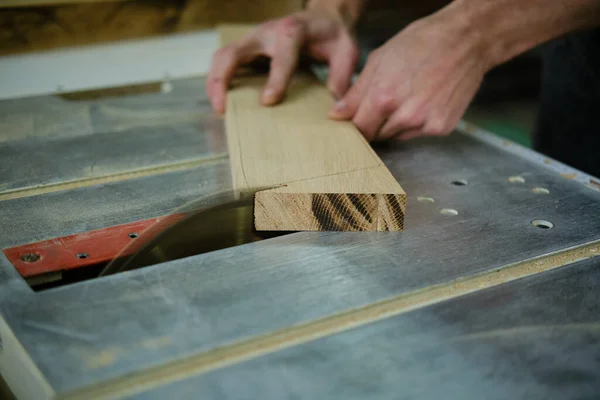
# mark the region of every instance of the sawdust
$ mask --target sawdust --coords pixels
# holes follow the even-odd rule
[[[106,367],[113,365],[117,360],[117,351],[114,349],[109,349],[107,350],[103,350],[98,353],[89,356],[84,359],[86,367],[89,369],[94,369]]]
[[[578,176],[574,173],[561,173],[560,176],[567,179],[574,179]]]

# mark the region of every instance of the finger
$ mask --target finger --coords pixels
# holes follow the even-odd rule
[[[238,58],[236,46],[231,45],[220,49],[215,53],[213,59],[207,78],[207,90],[213,109],[221,114],[225,111],[225,96],[229,82],[238,63]]]
[[[345,34],[336,44],[333,50],[329,56],[329,70],[327,86],[331,93],[338,99],[345,95],[350,85],[351,79],[356,67],[359,55],[358,49],[351,37]]]
[[[433,136],[444,136],[449,134],[453,131],[472,100],[480,84],[479,81],[465,77],[459,82],[446,103],[439,103],[433,107],[431,114],[428,117],[423,129],[424,133]]]
[[[338,100],[334,106],[334,108],[329,111],[329,117],[338,120],[345,120],[352,119],[356,112],[360,104],[361,100],[366,94],[372,79],[371,72],[371,68],[367,65],[360,75],[355,83],[340,100]]]
[[[207,93],[213,107],[217,112],[222,113],[225,111],[225,100],[227,89],[233,77],[236,68],[241,64],[250,60],[260,53],[260,44],[253,38],[249,38],[237,44],[234,44],[221,48],[214,54],[210,69],[207,78]]]
[[[271,60],[269,76],[262,97],[262,101],[264,105],[270,105],[278,103],[282,98],[288,85],[292,75],[297,67],[299,58],[305,35],[305,25],[300,19],[294,16],[283,18],[278,24],[275,47]]]
[[[380,129],[385,123],[388,118],[396,111],[398,106],[394,91],[389,89],[382,89],[374,86],[368,93],[365,99],[361,103],[352,121],[366,138],[367,140],[371,141],[375,139]]]
[[[414,106],[415,103],[405,102],[400,109],[395,112],[380,129],[378,138],[382,139],[386,139],[408,130],[412,130],[423,126],[425,119],[422,112],[418,106]]]
[[[393,138],[396,140],[405,142],[416,138],[425,135],[423,131],[423,127],[418,127],[420,128],[410,129],[402,132]]]

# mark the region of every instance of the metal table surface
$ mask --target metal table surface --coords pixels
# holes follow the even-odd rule
[[[11,335],[0,352],[0,372],[10,382],[26,376],[39,397],[91,398],[97,396],[190,397],[199,389],[209,397],[244,396],[330,397],[333,392],[356,396],[390,397],[403,381],[392,379],[399,374],[421,377],[412,393],[428,398],[444,387],[454,387],[467,397],[480,390],[521,389],[513,384],[518,375],[497,375],[489,385],[467,387],[486,371],[502,371],[511,361],[528,370],[528,360],[494,357],[494,347],[485,354],[468,353],[468,346],[437,344],[442,336],[473,335],[479,325],[484,330],[510,329],[517,323],[501,316],[520,305],[491,307],[529,284],[511,280],[528,276],[542,286],[559,273],[582,270],[575,262],[600,254],[600,197],[596,180],[463,123],[450,137],[421,139],[405,144],[377,146],[377,152],[409,195],[404,233],[297,233],[35,293],[0,252],[0,332]],[[231,188],[223,121],[210,113],[201,78],[175,81],[170,92],[78,101],[49,96],[0,103],[0,248],[38,241],[170,213],[194,199]],[[596,357],[582,367],[598,366],[598,349],[593,335],[587,343],[565,341],[549,350],[548,357],[567,357],[577,344]],[[533,292],[521,302],[533,309],[561,307],[560,297],[538,296]],[[516,268],[517,274],[504,277],[503,287],[476,294],[479,289],[495,286],[494,277]],[[516,316],[520,325],[531,323],[539,311],[523,312]],[[356,377],[377,373],[377,391]],[[398,364],[420,357],[422,363],[405,370]],[[534,219],[552,222],[551,230],[532,226]],[[589,323],[599,322],[593,303],[588,311]],[[18,354],[30,364],[6,365]],[[559,309],[541,323],[558,323]],[[437,364],[455,363],[463,374]],[[469,278],[478,284],[457,291]],[[450,299],[471,291],[475,293],[462,300]],[[351,361],[355,366],[332,371]],[[407,352],[393,352],[408,345]]]
[[[163,399],[175,394],[182,399],[206,398],[225,399],[436,399],[442,398],[465,399],[595,399],[600,393],[600,295],[600,260],[587,260],[579,263],[465,296],[264,356],[223,369],[167,385],[159,389],[129,397],[142,400]]]

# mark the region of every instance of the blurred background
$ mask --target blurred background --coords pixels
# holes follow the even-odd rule
[[[120,42],[125,40],[151,38],[174,34],[206,30],[225,22],[258,23],[267,19],[282,16],[302,8],[305,0],[131,0],[127,1],[63,0],[0,0],[0,57],[50,50]],[[537,51],[533,50],[490,72],[486,78],[480,91],[466,114],[465,119],[504,137],[526,146],[530,146],[530,133],[535,122],[540,75],[540,60]],[[368,9],[358,27],[358,32],[364,60],[370,50],[377,47],[412,21],[433,12],[448,2],[437,0],[401,1],[385,0],[371,0]]]

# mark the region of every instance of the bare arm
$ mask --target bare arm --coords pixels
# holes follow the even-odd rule
[[[600,25],[600,0],[455,0],[439,11],[412,23],[371,54],[358,80],[330,112],[331,118],[351,120],[369,140],[387,139],[393,137],[405,140],[424,135],[446,135],[452,132],[472,100],[480,85],[486,72],[498,65],[542,43],[567,33]]]
[[[306,9],[319,9],[326,10],[341,16],[348,26],[354,26],[360,17],[367,3],[367,0],[308,0],[306,3]]]
[[[481,46],[485,48],[484,53],[492,66],[500,64],[540,44],[568,33],[600,25],[600,0],[456,0],[447,7],[448,14],[460,19],[462,14],[477,31]]]

